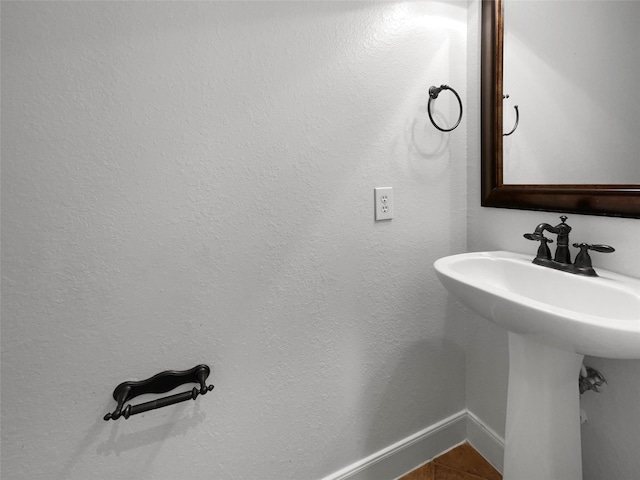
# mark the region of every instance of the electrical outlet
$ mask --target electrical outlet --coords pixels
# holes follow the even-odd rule
[[[393,218],[393,191],[392,187],[379,187],[374,189],[375,209],[375,221],[385,220],[389,220]]]

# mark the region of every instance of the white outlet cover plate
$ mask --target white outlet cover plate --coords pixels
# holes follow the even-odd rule
[[[389,220],[393,218],[393,187],[379,187],[374,189],[375,211],[375,221],[385,220]]]

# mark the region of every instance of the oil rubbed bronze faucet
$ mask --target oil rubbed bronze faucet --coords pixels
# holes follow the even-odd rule
[[[540,245],[536,256],[532,263],[571,273],[588,276],[598,276],[592,266],[589,250],[605,253],[610,253],[616,250],[608,245],[591,245],[584,243],[574,243],[573,246],[580,249],[574,264],[571,263],[571,258],[569,248],[569,234],[572,229],[566,222],[568,217],[560,215],[561,223],[555,226],[546,223],[542,223],[537,226],[533,233],[524,234],[524,237],[530,240],[540,241]],[[552,260],[550,250],[547,244],[554,241],[544,236],[545,231],[552,233],[557,235],[557,245],[555,254]]]

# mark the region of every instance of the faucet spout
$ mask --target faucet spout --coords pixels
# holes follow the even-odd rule
[[[558,233],[554,227],[547,223],[541,223],[534,229],[534,234],[541,234],[545,231],[548,231],[552,233]]]
[[[564,265],[571,265],[571,257],[569,247],[569,234],[572,228],[567,224],[565,223],[568,217],[564,216],[560,216],[561,223],[555,226],[553,226],[547,223],[541,223],[536,227],[533,236],[537,240],[544,237],[543,232],[547,231],[557,235],[557,245],[554,257],[554,261]]]
[[[537,226],[535,230],[535,234],[541,234],[545,231],[549,231],[549,232],[557,235],[557,245],[554,260],[557,262],[564,264],[571,264],[571,260],[569,246],[569,234],[572,228],[567,224],[565,223],[568,217],[563,215],[560,218],[562,222],[554,227],[547,223],[542,223]]]

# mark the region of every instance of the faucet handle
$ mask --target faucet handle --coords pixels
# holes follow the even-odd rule
[[[584,267],[588,268],[592,266],[591,258],[587,250],[592,250],[597,252],[606,253],[611,253],[615,251],[613,247],[606,245],[600,244],[596,244],[592,245],[585,243],[574,243],[573,246],[580,249],[580,251],[576,257],[574,266],[579,267]]]
[[[527,233],[523,235],[525,239],[536,241],[541,241],[537,252],[536,259],[540,259],[551,260],[551,253],[546,243],[553,243],[553,240],[546,237],[541,233]]]
[[[602,244],[595,244],[593,245],[587,245],[588,249],[591,250],[598,252],[605,253],[610,253],[615,252],[614,248],[610,246]]]
[[[527,233],[523,235],[523,237],[529,240],[545,242],[546,243],[553,243],[553,240],[544,236],[542,233]]]

